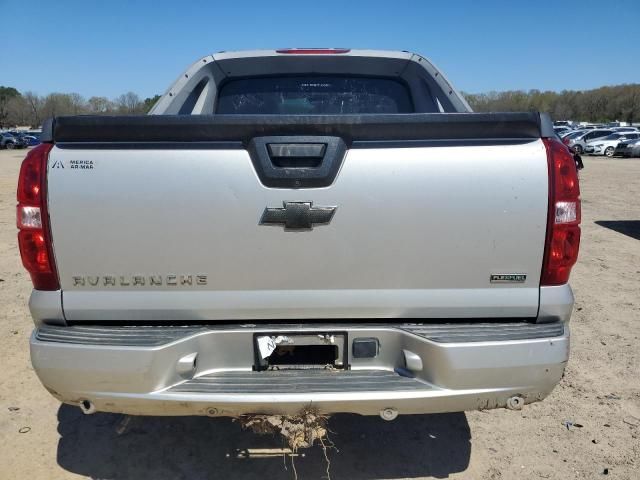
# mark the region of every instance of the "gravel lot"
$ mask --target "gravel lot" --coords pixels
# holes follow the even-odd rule
[[[583,232],[581,255],[571,280],[578,301],[572,320],[572,356],[565,378],[548,399],[517,412],[502,410],[426,416],[404,416],[393,422],[347,415],[334,416],[330,424],[337,450],[329,451],[333,479],[455,478],[486,479],[571,479],[594,478],[636,479],[640,478],[640,193],[640,159],[612,159],[584,157],[586,169],[582,172]],[[28,339],[32,328],[27,306],[31,285],[22,268],[16,244],[15,213],[15,191],[19,165],[25,151],[0,151],[0,354],[4,367],[0,380],[0,479],[96,478],[101,479],[141,478],[168,479],[257,478],[280,479],[295,478],[289,462],[285,471],[279,439],[246,433],[232,420],[190,417],[186,418],[132,417],[128,423],[122,415],[106,414],[83,416],[76,407],[62,406],[42,388],[29,363]],[[295,459],[299,479],[316,479],[327,475],[322,450],[316,447]],[[572,421],[575,425],[567,429],[563,422]]]

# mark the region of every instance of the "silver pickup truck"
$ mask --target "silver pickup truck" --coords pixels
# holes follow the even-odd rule
[[[29,306],[36,326],[30,341],[32,363],[44,387],[60,401],[79,406],[86,414],[98,411],[134,414],[234,416],[245,414],[294,414],[310,404],[323,413],[350,412],[392,419],[398,415],[506,407],[516,409],[547,396],[562,377],[569,353],[569,320],[574,300],[567,280],[579,250],[580,199],[576,168],[569,150],[555,137],[549,117],[535,112],[476,114],[433,63],[413,53],[339,49],[290,49],[273,51],[227,52],[201,58],[179,77],[147,116],[59,116],[45,123],[42,144],[29,152],[20,171],[17,209],[20,253],[34,284]]]

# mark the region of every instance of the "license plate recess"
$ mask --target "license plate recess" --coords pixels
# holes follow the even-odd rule
[[[253,341],[255,364],[253,369],[258,371],[272,369],[282,370],[287,369],[348,369],[347,354],[347,332],[329,332],[321,331],[300,333],[290,332],[258,333],[254,334]]]

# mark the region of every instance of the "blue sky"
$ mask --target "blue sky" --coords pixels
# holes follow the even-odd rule
[[[186,67],[201,56],[221,50],[316,46],[409,50],[421,53],[439,66],[459,89],[472,93],[512,89],[585,89],[606,85],[640,82],[640,0],[590,1],[426,1],[278,1],[134,1],[0,0],[3,21],[0,30],[0,84],[45,94],[56,91],[113,97],[130,90],[144,97],[163,92]]]

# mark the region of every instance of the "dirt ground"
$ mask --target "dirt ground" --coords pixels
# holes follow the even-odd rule
[[[572,352],[565,378],[548,399],[517,412],[504,410],[424,416],[401,416],[394,422],[348,415],[334,416],[329,424],[337,450],[329,451],[333,479],[453,478],[458,479],[574,479],[591,478],[640,479],[640,471],[640,159],[585,158],[586,169],[582,172],[583,236],[580,259],[571,278],[577,301],[572,321]],[[33,327],[26,307],[31,285],[22,268],[16,245],[15,192],[19,164],[25,152],[0,151],[0,360],[4,364],[0,381],[0,479],[124,478],[185,479],[294,479],[290,463],[284,464],[279,439],[243,432],[237,424],[227,419],[135,417],[125,426],[123,416],[111,414],[82,415],[76,407],[62,406],[42,388],[29,363],[28,339]],[[322,449],[314,448],[295,458],[298,479],[317,479],[326,475]],[[565,422],[570,420],[575,426],[567,428]]]

